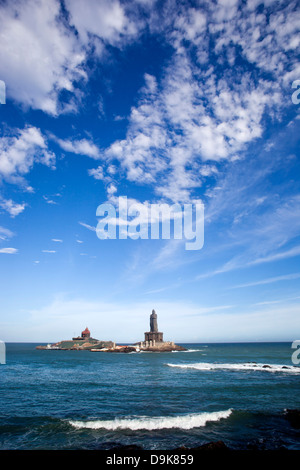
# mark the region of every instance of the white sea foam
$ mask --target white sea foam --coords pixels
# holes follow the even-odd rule
[[[150,431],[153,430],[177,428],[182,429],[190,429],[199,427],[203,427],[209,422],[213,422],[228,418],[231,414],[233,410],[229,409],[224,411],[210,412],[205,412],[201,413],[170,417],[139,417],[119,419],[109,420],[77,421],[68,421],[72,426],[78,429],[104,429],[112,431],[121,429],[140,430],[146,430]]]
[[[204,350],[201,349],[189,349],[185,351],[182,351],[187,353],[188,352],[200,352]]]
[[[196,352],[200,352],[204,350],[201,349],[188,349],[184,351],[179,351],[175,350],[171,352],[173,353],[185,353]]]
[[[294,374],[300,374],[300,367],[292,366],[288,366],[275,364],[253,363],[206,363],[202,363],[186,364],[177,364],[167,363],[166,366],[184,369],[192,369],[204,371],[219,370],[229,369],[230,370],[262,371],[273,372],[289,373]]]

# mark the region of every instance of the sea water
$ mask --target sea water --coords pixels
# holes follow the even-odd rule
[[[150,450],[174,449],[181,446],[194,447],[213,441],[222,440],[232,449],[258,448],[263,449],[300,449],[300,432],[286,419],[285,410],[300,408],[300,367],[292,363],[291,343],[186,344],[187,352],[150,353],[144,352],[127,354],[83,351],[37,350],[36,344],[24,343],[7,343],[6,365],[0,365],[0,449],[111,449],[118,446],[137,445]]]

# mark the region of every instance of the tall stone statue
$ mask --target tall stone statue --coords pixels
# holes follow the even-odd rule
[[[158,330],[157,315],[155,310],[153,308],[150,318],[150,331],[144,333],[145,337],[144,341],[136,344],[140,347],[143,352],[143,350],[150,351],[182,351],[186,349],[181,346],[176,345],[172,342],[164,342],[163,337],[163,332],[159,332]]]
[[[158,332],[157,315],[154,309],[153,308],[152,313],[150,316],[150,331],[155,333]]]
[[[158,331],[157,316],[157,315],[154,309],[153,308],[151,316],[150,317],[150,330],[151,331],[145,332],[145,342],[150,343],[148,344],[154,345],[157,343],[163,343],[163,333]]]

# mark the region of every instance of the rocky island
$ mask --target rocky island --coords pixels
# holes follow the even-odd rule
[[[164,352],[175,351],[182,351],[186,350],[184,347],[177,345],[173,342],[167,342],[163,340],[163,333],[158,331],[157,315],[155,311],[156,310],[152,310],[152,314],[150,316],[150,331],[144,333],[145,337],[144,341],[134,344],[138,348],[142,351]]]
[[[53,344],[49,344],[46,346],[37,346],[36,349],[49,350],[88,350],[95,349],[99,350],[112,349],[116,347],[115,343],[111,341],[101,341],[91,337],[89,329],[87,327],[83,332],[82,330],[81,336],[73,337],[72,340],[64,340]]]
[[[163,333],[158,331],[157,316],[155,310],[152,310],[152,314],[150,316],[150,331],[144,333],[145,337],[144,341],[139,342],[132,345],[116,345],[116,343],[112,341],[101,341],[91,337],[90,332],[88,328],[81,332],[81,336],[75,337],[70,340],[64,340],[53,344],[49,344],[46,346],[37,346],[36,349],[45,350],[88,350],[92,352],[122,352],[124,353],[145,351],[150,352],[160,352],[183,351],[187,350],[184,347],[177,345],[173,342],[167,342],[163,340]]]

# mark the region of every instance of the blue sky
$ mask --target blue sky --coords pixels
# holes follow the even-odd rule
[[[79,334],[87,325],[95,338],[125,342],[140,341],[148,327],[152,307],[157,310],[159,327],[168,339],[180,342],[235,341],[292,341],[299,338],[300,285],[300,221],[299,104],[292,99],[294,81],[300,79],[299,53],[299,12],[296,1],[224,0],[213,1],[95,0],[30,0],[1,2],[0,78],[6,84],[6,104],[0,105],[1,125],[0,150],[0,251],[1,300],[0,336],[3,341],[58,341]],[[204,247],[197,251],[187,251],[183,240],[99,240],[96,235],[98,205],[107,202],[115,204],[120,195],[149,207],[153,203],[182,204],[204,202]]]

